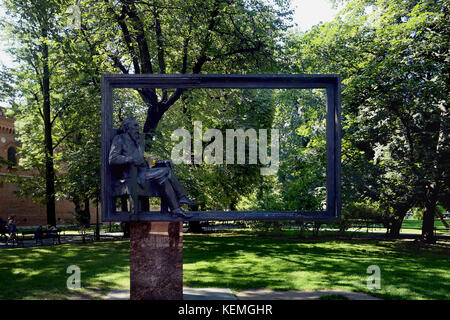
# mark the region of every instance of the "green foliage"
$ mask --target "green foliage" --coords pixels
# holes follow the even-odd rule
[[[14,80],[9,89],[8,101],[12,107],[14,114],[18,116],[17,126],[31,134],[22,140],[18,141],[22,143],[19,157],[23,157],[25,167],[32,167],[46,174],[40,176],[42,184],[36,181],[28,181],[32,179],[15,179],[24,186],[17,191],[22,194],[32,194],[37,200],[45,200],[49,222],[54,223],[55,218],[54,213],[55,184],[52,129],[57,127],[55,121],[58,114],[55,109],[61,108],[61,98],[56,94],[50,94],[50,84],[55,78],[50,69],[58,65],[55,43],[56,35],[60,20],[57,14],[60,4],[54,1],[6,1],[2,2],[9,14],[8,20],[2,21],[2,26],[11,41],[10,52],[20,64],[15,70],[8,70],[10,79]],[[53,210],[49,205],[53,204]],[[41,186],[45,186],[44,190]]]
[[[14,95],[12,83],[14,82],[14,78],[10,71],[6,66],[0,65],[0,101],[7,101],[9,97]],[[0,106],[1,111],[4,111]],[[0,25],[1,27],[1,23],[0,21]]]
[[[387,215],[381,210],[373,205],[374,204],[370,205],[362,203],[352,203],[343,207],[342,216],[342,220],[337,223],[341,232],[346,230],[351,227],[361,227],[362,225],[377,224],[385,225],[387,228],[389,225],[389,220],[392,219],[389,215]]]
[[[325,194],[326,143],[325,132],[326,127],[325,118],[326,114],[325,105],[325,93],[321,90],[284,90],[278,96],[277,114],[274,123],[274,127],[280,128],[280,168],[278,173],[284,205],[284,210],[324,210]]]
[[[346,220],[361,220],[377,222],[381,222],[381,215],[378,210],[370,206],[363,204],[350,204],[343,212],[343,218]]]
[[[70,2],[56,2],[28,1],[24,2],[4,1],[13,19],[3,22],[6,31],[14,44],[10,50],[20,64],[15,70],[8,70],[7,75],[12,81],[5,97],[11,106],[12,114],[16,119],[17,139],[20,145],[19,152],[21,170],[28,171],[34,178],[11,177],[10,181],[17,183],[20,187],[17,192],[23,196],[28,195],[38,202],[47,203],[49,192],[46,188],[46,183],[49,179],[47,162],[49,158],[56,173],[54,195],[57,200],[63,198],[71,200],[76,204],[87,199],[98,199],[100,186],[100,90],[99,81],[101,69],[94,58],[89,43],[80,41],[76,33],[65,27],[68,18],[63,14]],[[47,78],[50,84],[49,109],[45,108],[43,84],[44,79],[43,72],[45,62],[49,67],[50,71]],[[48,46],[48,54],[44,56],[43,44]],[[51,138],[52,144],[47,144],[47,138]]]
[[[413,218],[416,219],[421,219],[419,220],[423,219],[424,210],[421,208],[414,208],[411,210],[413,213]]]
[[[438,200],[447,202],[450,197],[449,182],[450,155],[448,103],[449,99],[448,80],[449,38],[448,1],[403,1],[385,0],[376,2],[357,0],[347,2],[346,7],[333,22],[316,26],[306,34],[292,34],[288,51],[297,72],[339,73],[343,80],[342,102],[343,106],[343,135],[342,149],[344,202],[356,202],[366,199],[379,203],[380,209],[395,219],[402,219],[411,206],[434,207]]]
[[[178,128],[186,128],[194,139],[194,121],[201,121],[203,134],[209,128],[219,129],[223,136],[223,144],[224,154],[219,156],[223,159],[223,164],[209,164],[205,163],[197,164],[180,164],[175,167],[176,174],[188,188],[190,195],[198,201],[201,210],[218,210],[229,209],[236,210],[241,197],[255,198],[257,192],[255,192],[262,179],[260,172],[261,164],[248,165],[248,143],[246,143],[246,164],[227,165],[225,160],[226,152],[226,129],[245,129],[254,128],[257,133],[259,128],[270,128],[274,113],[272,92],[265,90],[192,90],[186,93],[178,103],[174,104],[161,121],[156,140],[152,142],[150,154],[159,159],[170,159],[172,147],[179,141],[171,141],[171,133]],[[203,143],[204,148],[210,143]]]
[[[2,166],[6,166],[8,165],[8,161],[2,157],[0,157],[0,168],[2,168]]]
[[[79,226],[83,228],[85,227],[89,227],[90,225],[90,216],[89,211],[84,210],[79,207],[78,206],[75,210],[74,216],[75,220]]]
[[[448,211],[441,205],[437,205],[436,208],[437,211],[442,214],[442,213],[446,213]]]
[[[46,152],[43,144],[45,128],[40,104],[42,99],[39,84],[39,74],[32,66],[40,66],[43,57],[30,54],[39,52],[43,41],[49,48],[51,94],[52,138],[55,142],[53,159],[56,172],[56,197],[70,199],[78,206],[87,199],[99,199],[100,137],[100,95],[99,78],[101,73],[201,73],[275,72],[278,68],[281,39],[289,24],[290,15],[288,1],[278,0],[270,4],[263,1],[177,1],[155,1],[151,3],[139,1],[78,1],[76,5],[81,8],[81,28],[68,28],[66,10],[70,2],[44,4],[37,1],[18,2],[11,0],[5,2],[18,19],[6,25],[9,33],[17,42],[13,51],[21,64],[18,70],[1,74],[16,77],[13,108],[21,144],[20,154],[22,168],[37,174],[36,180],[15,178],[20,185],[20,192],[43,202],[46,198],[45,177]],[[158,109],[160,117],[168,111],[154,135],[158,138],[154,144],[147,140],[149,147],[146,151],[164,159],[170,158],[170,133],[176,128],[185,127],[192,131],[193,121],[203,121],[205,127],[222,129],[239,127],[270,128],[274,111],[270,94],[256,93],[189,91],[180,96],[176,90],[144,90],[115,90],[115,127],[127,116],[134,115],[144,124],[149,118],[157,124],[160,118],[148,116],[147,111]],[[259,166],[211,166],[203,165],[178,166],[177,173],[204,209],[216,209],[235,208],[241,195],[248,195],[254,190],[259,179]],[[42,38],[35,22],[43,12],[48,19],[48,36]],[[21,7],[27,8],[22,15]]]
[[[291,14],[288,1],[274,1],[270,3],[262,1],[225,1],[221,0],[201,1],[182,1],[178,0],[145,2],[141,1],[98,1],[87,0],[78,2],[82,13],[82,36],[90,39],[95,46],[100,59],[111,61],[116,68],[125,73],[199,73],[200,71],[222,73],[249,72],[276,69],[274,51],[281,45],[278,41],[283,32],[287,29]]]
[[[20,63],[16,70],[1,70],[0,98],[11,104],[17,127],[21,168],[35,175],[35,179],[13,178],[20,185],[19,192],[44,202],[48,196],[45,186],[49,158],[56,169],[55,197],[71,199],[78,206],[90,199],[99,200],[100,170],[100,73],[253,73],[276,72],[305,73],[339,73],[343,80],[342,158],[344,211],[350,215],[371,212],[371,219],[388,219],[388,224],[399,226],[405,214],[413,207],[433,208],[438,204],[450,208],[450,155],[448,100],[448,82],[449,40],[448,1],[345,0],[346,5],[339,17],[330,23],[318,25],[306,34],[292,33],[286,38],[290,17],[288,1],[226,1],[222,0],[194,1],[78,1],[82,14],[80,28],[67,29],[66,1],[22,1],[4,0],[12,18],[2,24],[12,41],[11,51]],[[114,126],[130,115],[136,116],[148,133],[146,152],[160,159],[169,159],[173,144],[170,135],[176,128],[185,128],[192,133],[194,121],[202,121],[203,129],[276,128],[280,130],[280,167],[276,176],[264,177],[260,175],[260,165],[217,165],[197,164],[176,166],[176,173],[187,187],[191,196],[199,201],[201,210],[322,210],[325,205],[326,152],[325,125],[325,96],[323,90],[203,90],[144,89],[114,91]],[[44,61],[49,65],[51,137],[54,143],[50,151],[44,142],[49,136],[43,110],[44,91],[42,87]]]

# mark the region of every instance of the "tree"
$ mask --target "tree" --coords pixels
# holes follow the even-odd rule
[[[8,101],[9,97],[15,96],[14,95],[14,89],[12,85],[11,85],[15,80],[10,70],[6,67],[2,65],[0,65],[1,69],[0,70],[0,101]],[[3,109],[0,110],[3,112]]]
[[[449,198],[449,147],[448,84],[449,70],[448,65],[449,53],[448,40],[449,36],[448,5],[447,1],[404,1],[396,0],[372,1],[357,0],[348,2],[343,14],[333,22],[315,27],[312,31],[295,39],[292,51],[292,59],[296,59],[300,71],[328,72],[341,73],[343,80],[343,101],[344,125],[343,161],[351,165],[343,168],[352,171],[351,166],[373,170],[359,173],[365,187],[357,193],[381,203],[381,207],[395,211],[397,230],[409,207],[420,206],[425,209],[422,230],[422,235],[425,241],[433,242],[434,211],[437,203]]]
[[[279,45],[280,37],[287,28],[287,20],[291,12],[284,8],[289,8],[289,2],[284,0],[276,0],[272,4],[261,1],[230,1],[226,0],[196,1],[139,1],[122,0],[118,1],[83,1],[82,6],[93,8],[86,16],[85,35],[91,39],[97,39],[101,33],[107,41],[98,44],[98,50],[105,53],[117,69],[124,73],[149,74],[184,73],[218,72],[223,73],[263,71],[272,71],[276,60],[275,50]],[[137,90],[147,107],[147,113],[143,130],[152,136],[163,115],[181,96],[185,89],[170,90],[164,89],[160,90],[144,88]],[[93,21],[94,16],[99,22]]]
[[[52,70],[58,62],[53,60],[54,44],[54,39],[59,26],[58,15],[61,4],[57,1],[42,1],[36,0],[22,1],[6,0],[4,5],[10,16],[9,22],[4,21],[8,34],[17,46],[10,49],[17,61],[21,63],[17,71],[19,84],[17,88],[19,95],[28,99],[24,104],[20,102],[12,104],[15,109],[22,107],[29,109],[21,112],[39,113],[42,122],[43,138],[43,146],[42,151],[44,155],[45,171],[45,201],[47,212],[47,224],[56,225],[55,208],[55,183],[54,150],[58,143],[54,144],[53,131],[56,119],[59,115],[58,102],[52,107],[51,86]]]
[[[99,63],[100,58],[95,55],[95,50],[89,42],[80,41],[79,30],[66,27],[67,17],[63,15],[69,3],[60,2],[36,1],[8,1],[4,3],[14,19],[4,23],[7,31],[15,41],[15,46],[10,49],[20,64],[16,70],[9,70],[7,75],[14,78],[14,90],[8,88],[7,93],[16,120],[22,167],[35,173],[35,179],[14,178],[13,182],[20,184],[19,195],[29,195],[47,205],[47,221],[50,225],[55,223],[55,200],[64,198],[74,202],[76,211],[88,217],[90,200],[99,200],[100,176],[100,150],[100,73],[108,68],[107,64]],[[83,203],[84,209],[80,210]]]
[[[243,72],[263,72],[277,70],[279,60],[276,54],[280,46],[280,40],[288,26],[290,11],[288,1],[277,0],[270,4],[263,1],[230,1],[226,0],[196,1],[138,1],[123,0],[119,1],[80,1],[82,9],[81,39],[91,44],[96,55],[111,63],[117,72],[141,74],[193,73],[210,72],[226,73]],[[238,200],[239,191],[245,192],[254,181],[246,168],[237,167],[228,171],[224,166],[218,167],[192,165],[188,167],[179,166],[177,174],[191,186],[190,190],[201,202],[201,209],[235,207]],[[147,135],[146,152],[163,155],[167,145],[160,149],[163,134],[157,128],[164,114],[175,108],[176,112],[171,116],[185,119],[174,128],[185,126],[192,130],[193,122],[201,117],[194,110],[205,105],[198,99],[203,95],[185,90],[153,89],[143,88],[136,90],[147,108],[144,112],[144,131]],[[225,124],[216,119],[215,128],[223,128]],[[167,131],[173,121],[168,120],[163,126]],[[216,180],[217,176],[224,180],[221,185],[217,185]],[[217,193],[219,187],[227,184],[232,184]],[[155,137],[158,137],[159,143],[153,143]],[[245,107],[240,109],[245,116]],[[254,172],[255,168],[249,170]]]
[[[326,170],[326,110],[325,105],[326,95],[323,90],[289,90],[278,95],[277,117],[274,126],[280,128],[281,132],[280,154],[280,169],[278,173],[279,180],[282,185],[282,197],[284,204],[284,210],[322,210],[325,202]]]
[[[66,20],[63,14],[69,3],[43,3],[36,0],[24,2],[8,1],[9,9],[16,14],[16,22],[8,24],[11,34],[16,35],[18,45],[13,52],[16,56],[23,52],[21,72],[17,72],[17,98],[13,104],[22,143],[23,164],[45,175],[48,189],[39,188],[43,180],[21,181],[21,192],[34,195],[35,199],[45,199],[49,211],[54,197],[71,199],[79,211],[87,211],[89,199],[98,198],[99,178],[96,174],[101,162],[97,159],[99,146],[99,77],[102,72],[153,73],[248,72],[275,70],[280,37],[287,28],[289,13],[285,1],[276,1],[277,6],[273,7],[262,1],[242,1],[234,2],[219,0],[201,2],[195,1],[78,1],[82,13],[79,29],[69,30],[64,27]],[[125,95],[125,99],[132,98],[133,105],[143,112],[144,129],[152,136],[163,136],[155,130],[164,113],[177,104],[184,107],[176,109],[184,122],[172,122],[192,128],[193,121],[197,120],[202,108],[208,108],[201,100],[205,93],[186,92],[182,90],[165,90],[143,89],[136,91],[142,101],[135,100],[133,95]],[[203,202],[203,208],[235,206],[240,190],[249,190],[254,181],[250,173],[258,170],[238,167],[228,170],[203,166],[192,166],[179,170],[186,173],[196,171],[196,176],[211,196],[218,187],[211,177],[226,179],[234,185],[223,190],[224,197],[206,197]],[[236,119],[249,113],[257,102],[235,104],[228,114]],[[233,103],[242,98],[236,93],[221,101]],[[120,107],[116,119],[120,119],[130,110]],[[39,87],[45,74],[48,85]],[[221,129],[227,123],[216,120]],[[37,35],[45,28],[44,38]],[[145,109],[138,106],[143,100]],[[48,14],[50,7],[54,16]],[[55,181],[52,192],[51,181]],[[238,126],[246,123],[237,121]],[[197,189],[199,196],[204,192]],[[41,139],[47,142],[44,146]]]
[[[61,134],[67,138],[62,141],[59,149],[60,159],[60,192],[61,196],[73,202],[75,206],[75,213],[82,225],[90,224],[90,205],[93,200],[97,205],[100,200],[100,189],[101,185],[100,176],[101,143],[100,120],[100,76],[102,72],[107,72],[111,66],[102,62],[95,49],[90,41],[83,41],[81,30],[74,28],[68,28],[60,39],[60,52],[59,59],[61,67],[59,71],[59,77],[64,79],[65,83],[60,89],[66,104],[66,111],[60,121],[61,125]]]

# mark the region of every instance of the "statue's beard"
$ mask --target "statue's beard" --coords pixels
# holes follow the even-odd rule
[[[135,132],[131,133],[129,131],[129,134],[136,144],[137,143],[139,142],[139,138],[140,138],[139,132]]]

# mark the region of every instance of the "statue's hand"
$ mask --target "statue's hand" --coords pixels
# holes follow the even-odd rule
[[[150,168],[154,166],[156,162],[155,158],[154,160],[152,156],[149,156],[147,160],[147,162]]]
[[[168,167],[172,169],[173,169],[173,165],[171,161],[167,160],[156,160],[156,165],[159,167]]]
[[[135,164],[135,160],[134,158],[130,156],[127,156],[126,155],[125,160],[127,164]]]

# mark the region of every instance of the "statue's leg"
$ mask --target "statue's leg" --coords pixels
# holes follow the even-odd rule
[[[125,212],[126,211],[128,211],[128,204],[127,202],[129,197],[125,195],[126,196],[121,196],[121,210]]]
[[[180,199],[186,196],[186,194],[187,194],[185,189],[173,173],[174,172],[170,171],[168,176],[168,180],[169,180],[172,187],[177,197],[177,199]]]
[[[141,211],[150,211],[149,198],[149,197],[140,196],[139,198],[140,210]]]
[[[173,188],[172,187],[171,183],[167,180],[165,182],[159,185],[160,192],[162,197],[169,207],[171,211],[172,211],[179,208],[180,206],[177,197]]]

